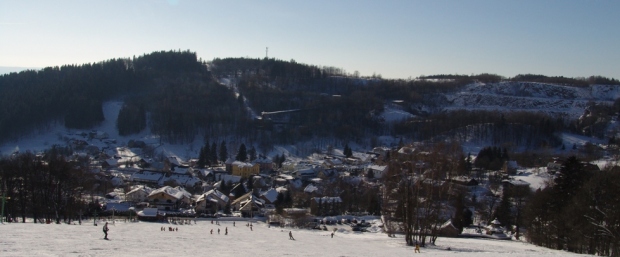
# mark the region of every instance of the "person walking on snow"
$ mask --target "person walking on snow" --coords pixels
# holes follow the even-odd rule
[[[289,239],[291,240],[295,240],[292,235],[292,231],[289,231]]]
[[[416,243],[415,246],[414,253],[420,253],[420,248],[418,243]]]
[[[108,222],[106,222],[103,228],[103,231],[105,235],[104,238],[105,239],[107,240],[108,238],[107,239],[109,229],[108,226]]]

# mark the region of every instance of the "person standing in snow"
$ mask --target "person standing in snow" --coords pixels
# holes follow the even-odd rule
[[[415,246],[414,253],[420,253],[420,247],[418,243],[416,243]]]
[[[108,226],[108,222],[106,222],[103,228],[103,231],[105,235],[104,238],[105,239],[107,240],[108,238],[107,239],[109,229]]]
[[[292,235],[292,231],[289,231],[289,239],[291,240],[295,240]]]
[[[227,235],[228,234],[228,230],[226,226],[225,231],[225,235]]]

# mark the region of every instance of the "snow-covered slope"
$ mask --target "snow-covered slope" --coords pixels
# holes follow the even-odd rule
[[[502,82],[498,83],[476,83],[465,86],[462,90],[451,94],[447,94],[448,105],[444,109],[449,110],[462,109],[479,110],[522,111],[542,112],[554,115],[568,116],[570,118],[577,118],[591,102],[603,104],[613,104],[613,100],[620,97],[620,86],[606,85],[594,85],[587,87],[575,87],[541,83],[529,82]]]
[[[382,233],[372,233],[350,232],[339,228],[332,238],[331,231],[301,230],[287,228],[269,227],[263,222],[254,223],[252,230],[245,226],[246,221],[237,220],[234,227],[232,221],[220,220],[219,226],[206,221],[199,221],[190,225],[179,225],[159,223],[133,223],[117,222],[109,225],[109,240],[103,240],[102,224],[93,227],[92,221],[86,221],[82,225],[18,223],[0,224],[2,234],[0,256],[203,256],[251,256],[255,257],[270,256],[414,256],[414,248],[406,246],[403,236],[391,238]],[[517,241],[453,238],[439,238],[435,246],[421,247],[421,255],[429,256],[515,256],[577,256],[576,254],[544,248]],[[167,227],[176,227],[179,231],[168,231]],[[288,240],[290,230],[295,240]],[[161,227],[166,227],[165,231],[161,231]],[[224,235],[227,228],[228,234]]]

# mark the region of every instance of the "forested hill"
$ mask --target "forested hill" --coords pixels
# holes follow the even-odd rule
[[[613,98],[597,99],[598,95],[618,95],[618,80],[600,77],[580,78],[549,77],[529,74],[508,78],[493,74],[465,75],[435,75],[406,80],[387,80],[378,75],[365,77],[334,67],[310,65],[274,59],[226,58],[203,62],[191,51],[160,51],[132,58],[114,59],[98,63],[45,68],[0,76],[0,143],[26,136],[33,132],[59,123],[70,129],[89,130],[103,120],[102,103],[112,99],[123,101],[123,106],[118,114],[117,128],[120,135],[131,135],[147,128],[167,142],[177,143],[191,142],[197,137],[220,139],[233,135],[253,142],[267,149],[274,144],[290,144],[316,138],[332,138],[343,142],[352,141],[373,145],[379,136],[387,135],[416,140],[443,140],[447,137],[460,141],[473,137],[498,145],[508,140],[513,144],[533,147],[559,144],[555,132],[569,130],[573,132],[605,137],[607,125],[620,109],[620,102],[614,105]],[[577,120],[570,116],[556,116],[537,107],[541,104],[559,113],[589,111],[586,118]],[[602,88],[594,84],[613,85]],[[391,113],[404,114],[395,118]]]
[[[141,97],[132,97],[128,107],[133,105],[151,108],[164,104],[170,104],[170,98],[174,98],[176,94],[169,94],[169,91],[175,92],[182,91],[191,85],[213,86],[218,85],[212,79],[204,64],[198,61],[195,53],[187,51],[160,51],[129,59],[113,59],[97,63],[77,65],[66,65],[59,67],[48,67],[41,70],[30,70],[0,76],[0,142],[18,139],[38,129],[44,129],[54,123],[60,122],[68,128],[87,129],[103,121],[102,102],[115,98],[138,94]],[[158,99],[157,104],[146,99]],[[186,95],[194,95],[193,92]]]

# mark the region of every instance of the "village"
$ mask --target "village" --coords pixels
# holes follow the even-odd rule
[[[199,158],[184,159],[172,153],[162,153],[156,158],[149,155],[154,152],[142,141],[131,141],[130,146],[116,146],[116,141],[108,138],[104,132],[94,132],[68,136],[65,140],[82,156],[91,156],[90,169],[100,181],[93,194],[82,197],[90,202],[91,210],[84,216],[124,216],[136,220],[173,223],[195,219],[261,220],[271,225],[326,230],[329,225],[346,225],[352,231],[368,231],[392,233],[402,228],[387,228],[385,214],[390,208],[384,193],[383,179],[388,169],[387,157],[394,154],[402,157],[413,156],[416,149],[411,146],[376,147],[369,152],[357,152],[346,155],[347,149],[333,150],[328,154],[314,154],[308,158],[294,158],[279,160],[260,155],[246,161],[239,161],[231,157],[200,169]],[[437,233],[442,236],[483,237],[498,239],[511,239],[511,234],[493,217],[494,207],[499,202],[502,187],[531,188],[530,183],[508,175],[516,175],[518,166],[514,161],[506,162],[501,170],[483,173],[475,168],[468,176],[457,176],[446,174],[437,177],[436,167],[422,161],[417,161],[412,175],[423,183],[441,191],[459,191],[480,202],[477,206],[470,201],[467,207],[471,219],[464,227],[459,228],[453,224],[453,208],[444,208],[443,214],[437,217]],[[538,168],[537,187],[542,184],[540,180],[551,178],[551,174],[561,168],[557,162],[550,162],[547,167]],[[489,198],[495,199],[487,211],[475,210]],[[490,181],[500,181],[499,185],[491,185]]]

